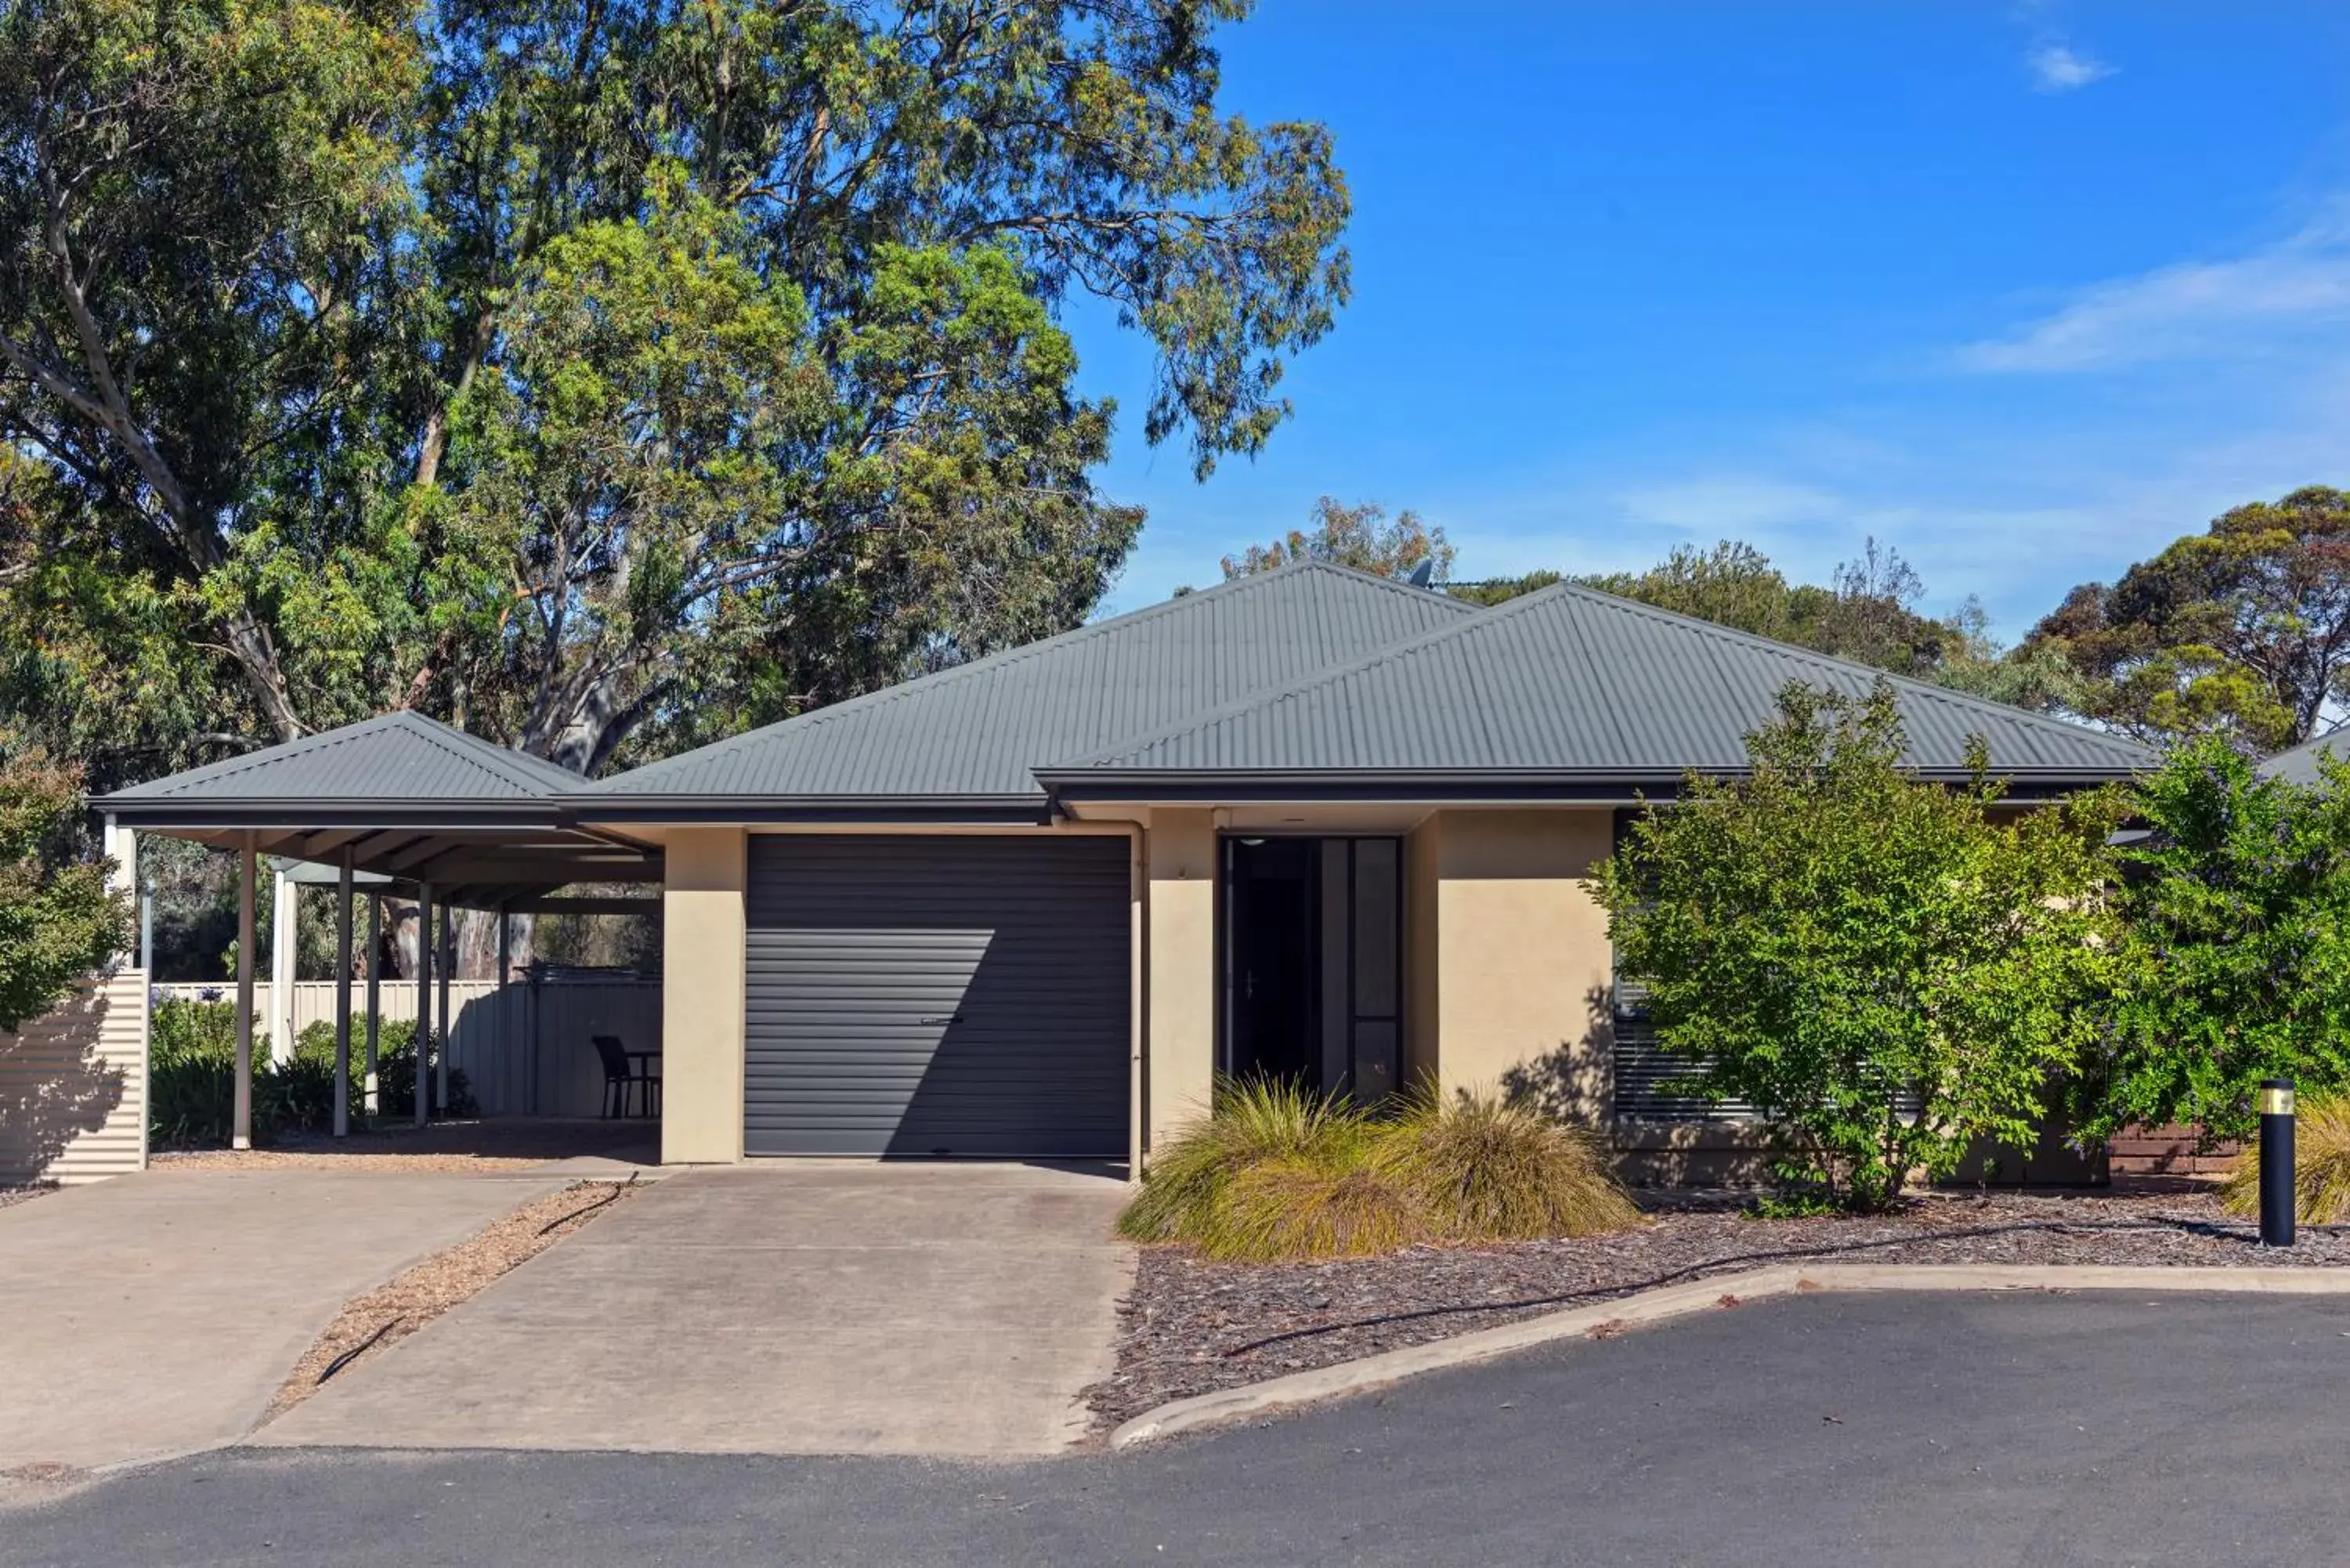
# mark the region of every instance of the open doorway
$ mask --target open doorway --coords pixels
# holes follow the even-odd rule
[[[1224,838],[1222,972],[1223,1070],[1232,1075],[1278,1076],[1365,1106],[1395,1093],[1400,1070],[1402,934],[1401,841],[1398,838],[1236,835]]]

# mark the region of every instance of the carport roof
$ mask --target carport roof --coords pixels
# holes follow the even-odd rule
[[[582,828],[568,819],[556,796],[581,781],[560,766],[489,742],[414,712],[399,711],[177,774],[99,798],[93,805],[129,827],[233,849],[251,844],[258,852],[317,864],[338,864],[348,849],[356,868],[409,888],[430,881],[444,901],[488,908],[577,882],[658,880],[660,851],[605,829]]]
[[[457,813],[509,806],[545,810],[554,794],[579,784],[577,776],[551,763],[489,742],[412,711],[396,711],[135,785],[104,798],[99,806],[125,817],[180,815],[193,806],[263,815],[287,805],[374,805],[406,809],[441,805]]]

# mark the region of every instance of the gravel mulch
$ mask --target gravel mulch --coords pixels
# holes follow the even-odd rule
[[[477,1293],[499,1277],[593,1220],[637,1189],[635,1179],[623,1182],[579,1182],[515,1209],[463,1241],[431,1256],[382,1286],[348,1302],[335,1321],[308,1349],[275,1396],[264,1425],[307,1397],[332,1378],[383,1351]]]
[[[660,1131],[657,1122],[519,1118],[433,1123],[421,1129],[399,1124],[353,1133],[340,1141],[322,1133],[287,1134],[266,1148],[240,1151],[213,1148],[155,1152],[150,1163],[172,1170],[317,1169],[435,1172],[530,1169],[557,1160],[590,1155],[657,1163]]]
[[[1117,1371],[1086,1393],[1098,1422],[1113,1425],[1165,1402],[1690,1280],[1790,1262],[2146,1265],[2350,1265],[2350,1228],[2303,1228],[2295,1249],[2260,1252],[2253,1225],[2223,1213],[2210,1192],[1923,1196],[1893,1216],[1753,1220],[1721,1204],[1655,1214],[1638,1229],[1617,1235],[1482,1248],[1416,1247],[1376,1259],[1266,1266],[1209,1262],[1176,1246],[1145,1248],[1133,1291],[1121,1307]]]

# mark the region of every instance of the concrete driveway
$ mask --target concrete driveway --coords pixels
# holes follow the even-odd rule
[[[796,1161],[674,1175],[497,1282],[472,1301],[340,1378],[267,1428],[257,1440],[272,1446],[351,1445],[828,1454],[1045,1455],[1068,1447],[1087,1430],[1078,1391],[1112,1368],[1116,1303],[1131,1281],[1132,1253],[1110,1235],[1126,1185],[1099,1174],[1006,1165],[911,1165]]]
[[[562,1177],[275,1171],[147,1172],[64,1190],[0,1210],[0,1471],[42,1462],[93,1469],[227,1443],[249,1431],[294,1364],[348,1299],[391,1278],[415,1261],[463,1240],[509,1209],[565,1184]]]

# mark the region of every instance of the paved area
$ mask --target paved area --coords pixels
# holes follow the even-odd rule
[[[506,1568],[594,1568],[602,1564],[1750,1564],[1939,1568],[2151,1563],[2339,1564],[2350,1519],[2338,1456],[2350,1449],[2350,1306],[2335,1300],[2077,1294],[1792,1298],[1418,1381],[1381,1397],[1162,1447],[1013,1464],[590,1454],[224,1453],[129,1476],[56,1502],[0,1516],[0,1566],[291,1563],[392,1568],[495,1561]]]
[[[44,1463],[95,1468],[229,1441],[250,1430],[285,1376],[349,1297],[382,1282],[421,1257],[461,1241],[509,1209],[565,1184],[564,1177],[291,1172],[151,1172],[70,1189],[0,1211],[0,1470]]]
[[[1110,1236],[1125,1185],[1097,1173],[1027,1167],[793,1162],[671,1176],[386,1353],[348,1373],[261,1434],[265,1444],[653,1449],[700,1452],[1037,1455],[1059,1451],[1086,1433],[1076,1394],[1112,1367],[1116,1303],[1130,1281],[1131,1252]]]

